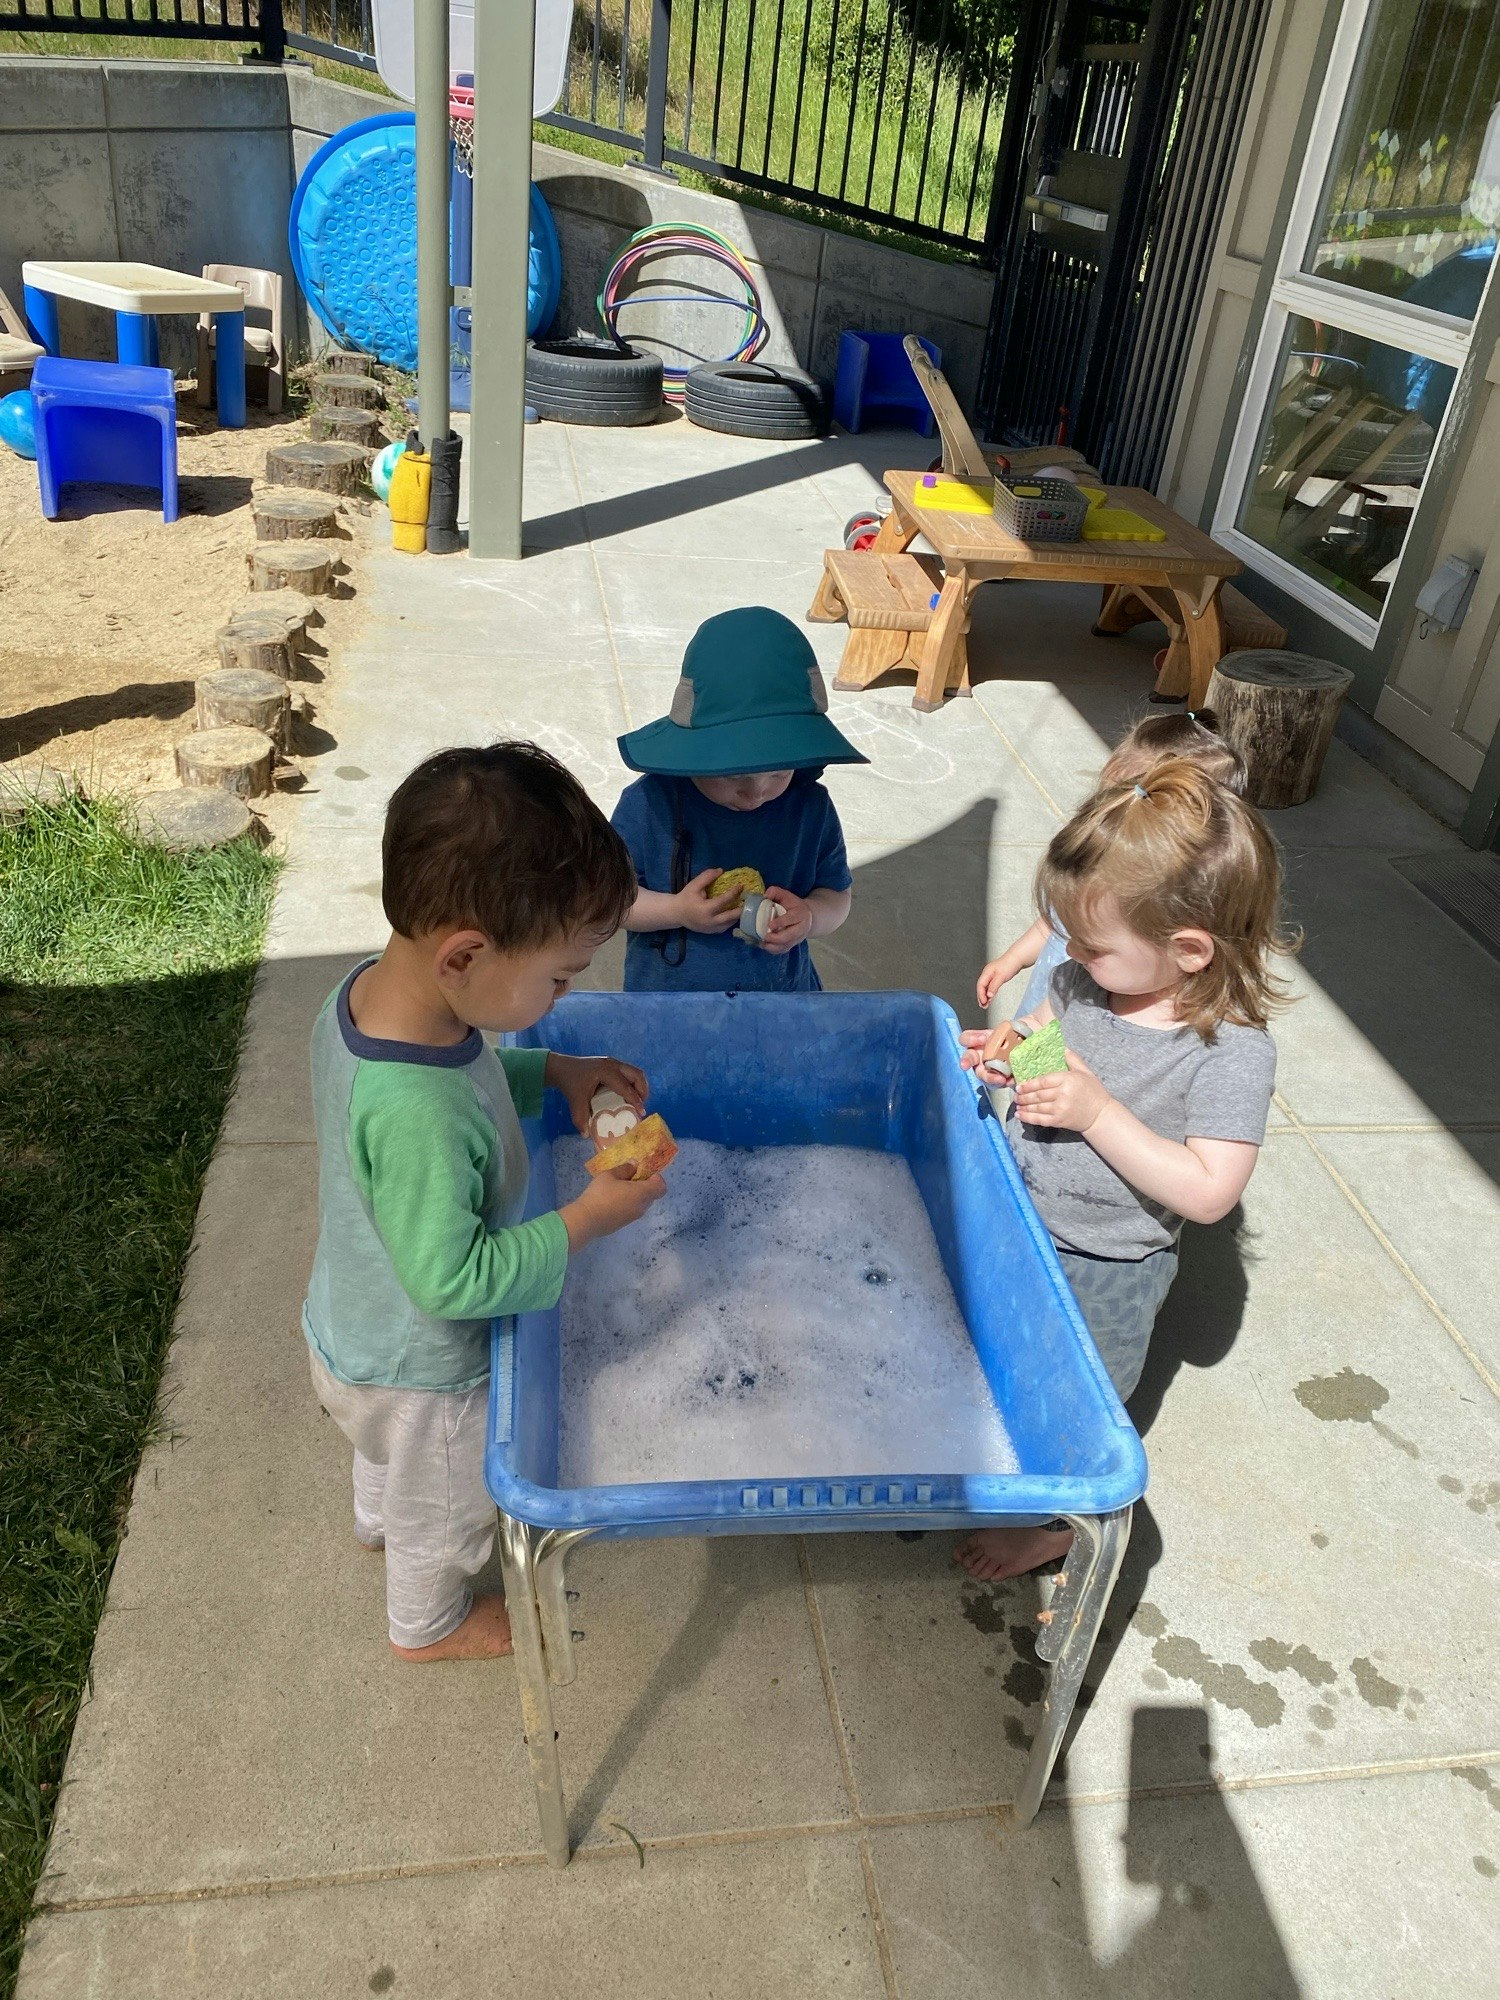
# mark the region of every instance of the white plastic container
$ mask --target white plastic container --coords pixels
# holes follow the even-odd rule
[[[371,0],[376,65],[381,80],[399,98],[410,104],[415,102],[414,0]],[[551,111],[561,98],[565,85],[573,9],[572,0],[536,0],[535,50],[533,78],[533,116],[540,117]],[[473,73],[475,0],[449,0],[449,66],[452,79]]]

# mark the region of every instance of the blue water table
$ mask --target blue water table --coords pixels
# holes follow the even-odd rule
[[[912,428],[922,436],[931,436],[936,427],[932,409],[905,350],[906,335],[847,331],[840,336],[833,401],[834,420],[851,433],[879,427]],[[917,335],[918,342],[936,368],[941,368],[941,349],[933,342]]]
[[[120,365],[43,356],[34,366],[31,389],[42,514],[51,521],[58,518],[62,486],[80,482],[148,487],[161,493],[164,522],[178,519],[176,396],[172,373],[164,368]]]
[[[567,1552],[588,1537],[838,1533],[1069,1522],[1076,1538],[1035,1645],[1051,1676],[1015,1809],[1022,1826],[1034,1818],[1056,1759],[1127,1543],[1132,1505],[1146,1489],[1146,1456],[1102,1366],[1003,1136],[960,1061],[958,1022],[947,1005],[925,994],[586,994],[569,996],[515,1044],[574,1053],[609,1051],[646,1069],[653,1098],[677,1138],[733,1147],[830,1146],[893,1154],[908,1162],[978,1365],[972,1369],[973,1437],[998,1416],[1017,1467],[854,1462],[854,1392],[802,1415],[816,1467],[767,1464],[759,1475],[728,1465],[735,1412],[724,1406],[725,1477],[595,1486],[568,1483],[562,1444],[572,1398],[585,1395],[564,1364],[561,1308],[494,1322],[486,1481],[500,1511],[500,1541],[523,1717],[546,1853],[556,1867],[570,1858],[566,1804],[549,1685],[572,1682],[576,1672],[563,1574]],[[565,1109],[553,1093],[543,1117],[528,1124],[532,1215],[556,1206],[553,1142],[572,1133]],[[870,1308],[869,1365],[924,1365],[917,1328]],[[800,1327],[786,1324],[788,1367],[797,1355]]]
[[[147,264],[127,262],[43,262],[32,260],[22,264],[25,314],[35,340],[53,357],[61,353],[57,299],[66,298],[104,308],[115,313],[117,358],[122,365],[155,368],[159,363],[157,317],[164,314],[211,315],[216,327],[217,406],[220,423],[224,428],[242,428],[246,419],[244,347],[245,299],[237,287]]]

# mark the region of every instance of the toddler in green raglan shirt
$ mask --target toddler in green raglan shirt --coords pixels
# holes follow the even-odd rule
[[[624,844],[570,773],[530,743],[440,752],[415,769],[391,798],[384,831],[382,895],[393,934],[382,955],[356,969],[325,1003],[312,1034],[312,1064],[320,1169],[320,1235],[303,1314],[317,1398],[353,1444],[355,1537],[385,1555],[390,1645],[404,1660],[488,1658],[511,1650],[504,1599],[470,1591],[492,1547],[496,1512],[483,1483],[491,1318],[555,1305],[571,1253],[637,1219],[666,1191],[660,1175],[638,1183],[603,1174],[565,1207],[522,1223],[529,1169],[519,1119],[538,1114],[546,1087],[561,1090],[581,1131],[597,1090],[610,1087],[640,1111],[648,1090],[642,1072],[616,1060],[491,1047],[480,1034],[529,1028],[585,969],[635,900],[636,881]]]

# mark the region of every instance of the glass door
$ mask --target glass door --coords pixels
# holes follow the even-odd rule
[[[1373,643],[1463,363],[1500,234],[1500,0],[1349,0],[1334,48],[1303,175],[1280,256],[1214,525],[1214,534],[1254,569],[1358,639]]]

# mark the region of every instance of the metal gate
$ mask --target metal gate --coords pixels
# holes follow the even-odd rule
[[[980,393],[981,418],[992,435],[1009,442],[1074,444],[1117,482],[1151,485],[1157,476],[1259,50],[1268,0],[1129,0],[1104,8],[1082,0],[1053,0],[1039,9],[1030,49],[1016,51],[1034,88],[1014,91],[1000,154],[1014,176],[1009,203],[996,202],[998,284]]]

